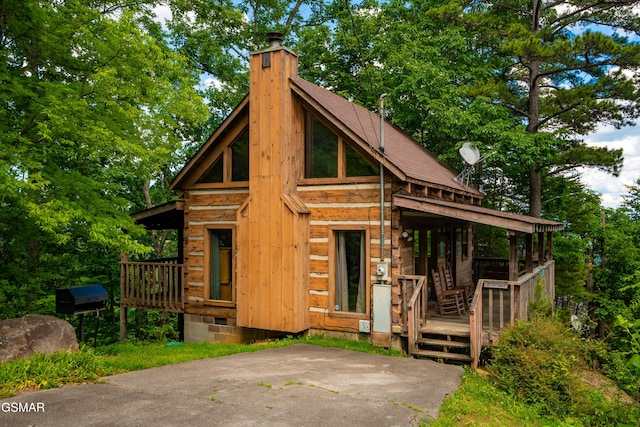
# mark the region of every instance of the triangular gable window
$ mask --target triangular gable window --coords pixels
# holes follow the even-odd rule
[[[220,155],[214,162],[212,166],[207,170],[197,182],[198,183],[222,183],[224,174],[223,173],[223,155]]]
[[[346,158],[346,177],[371,176],[375,176],[378,172],[374,166],[366,159],[352,148],[349,144],[345,144]]]
[[[225,183],[232,182],[244,182],[249,181],[249,135],[248,128],[245,127],[229,146],[226,147],[209,168],[197,181],[198,184]]]
[[[231,148],[231,154],[232,160],[231,164],[232,176],[232,181],[236,182],[239,181],[249,181],[249,135],[248,128],[245,128],[232,145]]]

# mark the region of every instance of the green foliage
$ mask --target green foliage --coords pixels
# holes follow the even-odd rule
[[[129,310],[133,312],[134,325],[128,328],[131,339],[143,341],[158,341],[162,342],[176,340],[178,339],[178,333],[177,329],[178,315],[175,313],[169,313],[157,311],[141,310]]]
[[[620,338],[617,343],[625,349],[622,353],[626,358],[627,362],[627,366],[630,372],[631,376],[635,377],[636,382],[640,384],[640,319],[635,319],[631,321],[618,314],[614,325],[619,331]],[[640,390],[638,390],[636,394],[640,394]]]
[[[161,38],[156,38],[155,28],[143,25],[138,13],[144,10],[113,4],[112,15],[101,11],[109,2],[86,3],[74,1],[55,4],[28,1],[10,2],[2,21],[2,37],[10,41],[0,53],[3,65],[0,76],[5,82],[0,93],[4,113],[0,122],[1,136],[0,179],[4,208],[39,232],[53,237],[56,244],[63,244],[80,239],[98,247],[141,250],[133,234],[124,233],[123,229],[136,230],[128,214],[131,203],[127,197],[130,189],[122,186],[136,177],[139,186],[149,176],[147,162],[157,162],[162,152],[174,151],[182,144],[181,124],[201,121],[204,110],[193,89],[196,77],[187,71],[182,58],[174,54]]]
[[[496,387],[490,379],[483,373],[476,373],[466,370],[462,377],[460,387],[449,397],[444,400],[440,408],[440,416],[434,421],[424,423],[430,427],[479,426],[506,427],[517,426],[551,426],[550,421],[540,416],[535,407],[529,406],[510,394]]]
[[[76,352],[59,352],[48,355],[38,354],[34,356],[3,363],[0,364],[0,398],[9,397],[23,389],[43,389],[54,388],[64,384],[88,381],[93,381],[101,376],[110,372],[103,359],[91,348],[82,347]]]
[[[583,354],[586,363],[589,368],[603,373],[606,377],[611,379],[619,388],[633,397],[636,401],[640,400],[640,378],[632,372],[625,356],[623,352],[617,351],[609,346],[606,342],[596,339],[583,339]]]
[[[518,323],[501,334],[499,345],[492,349],[492,360],[489,369],[499,386],[507,392],[532,405],[539,405],[546,415],[553,415],[565,416],[570,412],[571,396],[576,379],[572,377],[574,373],[570,368],[579,355],[575,346],[566,344],[573,339],[558,325],[546,321],[533,323]]]
[[[529,320],[535,322],[548,317],[552,315],[553,311],[553,301],[549,300],[545,293],[546,281],[544,277],[538,276],[534,289],[534,301],[530,302],[528,308]]]
[[[544,416],[578,425],[605,426],[621,423],[633,424],[640,413],[637,406],[624,404],[606,395],[600,388],[591,386],[591,378],[594,374],[588,370],[584,355],[584,343],[558,323],[551,320],[540,320],[532,323],[517,323],[502,333],[498,345],[492,349],[492,358],[489,368],[492,378],[498,387],[519,400],[534,407]]]
[[[102,282],[114,299],[117,292],[117,264],[119,250],[142,253],[150,244],[129,216],[130,210],[141,210],[147,203],[140,189],[150,186],[150,203],[163,202],[172,197],[166,190],[166,183],[177,163],[182,163],[183,146],[188,146],[206,115],[206,106],[195,90],[199,78],[184,58],[172,49],[150,14],[155,2],[145,1],[125,3],[102,0],[91,2],[72,1],[58,2],[19,1],[9,0],[2,4],[0,67],[0,157],[0,281],[0,318],[17,317],[30,312],[53,313],[52,296],[56,288]]]
[[[560,233],[554,240],[554,258],[556,262],[556,292],[558,296],[563,297],[569,296],[574,299],[583,300],[591,296],[585,288],[585,281],[589,272],[588,255],[588,241],[575,233],[569,232]]]

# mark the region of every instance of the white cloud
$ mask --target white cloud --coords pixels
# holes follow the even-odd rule
[[[206,78],[205,78],[203,82],[206,87],[208,88],[212,88],[212,87],[218,90],[221,90],[224,86],[222,82],[218,79],[210,77]]]
[[[623,149],[624,164],[620,176],[616,177],[593,169],[582,169],[582,181],[595,191],[602,194],[603,205],[612,208],[620,206],[623,195],[627,193],[626,185],[634,185],[636,180],[640,177],[640,130],[636,127],[626,127],[618,130],[611,126],[602,126],[597,132],[587,137],[584,141],[591,146],[605,147],[613,149],[618,148]]]
[[[165,5],[158,5],[153,8],[153,11],[157,21],[164,24],[167,20],[171,20],[172,16],[172,15],[171,11],[169,7]]]

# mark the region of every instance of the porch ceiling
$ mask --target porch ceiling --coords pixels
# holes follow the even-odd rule
[[[151,208],[131,214],[131,217],[139,224],[150,230],[161,230],[182,229],[184,224],[184,201],[173,201],[161,205],[155,206]]]
[[[406,195],[398,194],[393,196],[393,204],[398,207],[421,212],[442,216],[504,228],[508,230],[532,234],[538,232],[561,231],[564,227],[562,223],[533,217],[494,210],[478,206]]]

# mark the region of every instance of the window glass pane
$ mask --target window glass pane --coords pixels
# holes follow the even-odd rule
[[[350,177],[357,176],[375,176],[380,173],[374,166],[351,147],[347,144],[345,144],[346,152],[346,176]]]
[[[210,299],[217,300],[232,301],[232,230],[210,230]]]
[[[366,244],[364,231],[341,231],[335,233],[336,249],[335,270],[336,274],[335,281],[335,311],[362,313],[366,313],[366,272],[367,268],[366,259]]]
[[[231,147],[232,155],[232,181],[249,181],[249,144],[248,129],[245,129],[236,140]]]
[[[307,178],[313,178],[338,177],[338,137],[320,121],[317,118],[308,116],[310,119],[307,124],[308,128],[306,133],[307,137],[305,174]]]
[[[213,164],[197,182],[200,183],[219,183],[223,182],[223,166],[222,155],[220,155],[214,162]]]

